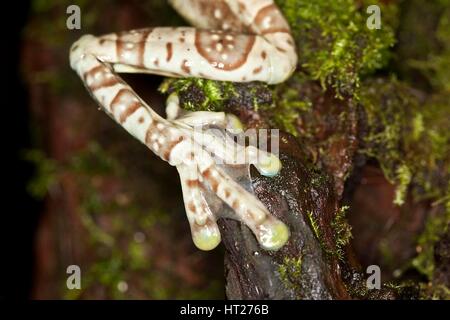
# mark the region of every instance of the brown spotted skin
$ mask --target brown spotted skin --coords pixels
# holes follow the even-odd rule
[[[85,83],[89,83],[89,88],[91,91],[95,91],[99,89],[104,88],[110,87],[116,85],[120,80],[112,74],[107,72],[109,71],[102,65],[98,65],[100,66],[95,67],[88,72],[84,73],[84,79]]]
[[[214,67],[221,70],[230,71],[239,68],[246,62],[255,42],[255,36],[225,33],[219,30],[215,31],[197,31],[195,35],[195,47],[198,53],[210,63]]]
[[[289,26],[275,4],[270,4],[260,9],[257,14],[252,25],[252,27],[255,33],[263,34],[263,35],[271,33],[290,33],[290,29]]]
[[[270,83],[278,83],[284,81],[294,71],[297,61],[295,46],[287,23],[273,2],[264,0],[234,1],[223,1],[182,0],[171,2],[189,21],[200,28],[185,27],[175,28],[170,27],[141,29],[102,36],[88,48],[89,52],[107,62],[115,65],[115,70],[119,72],[145,72],[174,77],[200,77],[217,80],[230,81],[262,81]],[[254,72],[256,68],[260,72]]]
[[[145,46],[146,40],[152,29],[143,29],[145,30],[140,30],[133,33],[129,33],[123,32],[118,34],[118,39],[116,40],[116,44],[117,56],[122,58],[125,63],[131,64],[135,65],[139,67],[144,67],[144,62]]]
[[[173,54],[173,44],[171,42],[167,42],[169,43],[166,43],[166,62],[170,62],[172,58]]]
[[[85,35],[71,47],[70,54],[71,67],[77,72],[92,96],[108,115],[165,161],[177,167],[180,176],[187,215],[195,244],[203,250],[210,250],[220,242],[220,234],[216,221],[218,217],[213,211],[221,209],[220,200],[234,210],[236,217],[250,228],[264,247],[276,250],[282,243],[275,244],[267,241],[275,227],[281,224],[254,195],[243,188],[218,167],[210,155],[199,150],[217,153],[224,152],[222,141],[206,145],[198,144],[192,127],[178,124],[177,119],[169,121],[156,114],[119,76],[120,72],[140,72],[176,77],[197,77],[234,82],[261,81],[269,83],[278,83],[287,79],[296,67],[297,57],[294,42],[287,23],[276,5],[270,0],[168,0],[195,27],[173,27],[148,28],[104,35],[99,37]]]
[[[240,33],[245,34],[251,31],[247,23],[241,19],[241,15],[235,13],[229,3],[229,1],[217,0],[199,0],[171,1],[169,0],[176,10],[189,21],[193,25],[199,28],[204,29],[229,30]],[[202,20],[198,18],[202,16]]]

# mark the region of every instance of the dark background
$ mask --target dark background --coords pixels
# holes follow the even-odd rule
[[[3,195],[3,213],[2,234],[6,239],[1,242],[4,246],[2,262],[2,287],[0,295],[4,298],[22,299],[29,297],[32,283],[33,257],[33,240],[41,206],[40,202],[31,197],[26,190],[26,185],[33,173],[33,165],[22,158],[21,153],[24,149],[31,147],[31,143],[29,121],[30,117],[29,102],[29,97],[20,73],[21,49],[22,32],[28,18],[30,5],[29,0],[11,2],[12,9],[7,10],[8,28],[4,35],[7,39],[3,46],[4,47],[6,72],[5,77],[6,89],[3,96],[8,98],[3,103],[4,113],[4,121],[2,127],[4,131],[3,140],[6,145],[2,157],[6,162],[2,176],[6,178],[3,183],[4,190]]]

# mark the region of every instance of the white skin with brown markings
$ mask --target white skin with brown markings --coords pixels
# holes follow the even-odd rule
[[[70,61],[72,68],[79,74],[89,92],[107,113],[130,133],[163,159],[176,167],[180,175],[185,205],[194,243],[202,250],[211,250],[219,244],[221,239],[214,207],[211,202],[209,194],[214,194],[232,208],[235,214],[232,218],[240,220],[252,230],[262,247],[268,250],[277,250],[285,244],[289,236],[288,228],[281,221],[274,217],[258,199],[235,181],[217,164],[211,154],[218,156],[228,164],[232,165],[237,153],[245,153],[247,165],[253,164],[262,175],[275,176],[281,168],[280,160],[272,154],[250,147],[239,146],[233,152],[226,148],[224,139],[211,134],[204,134],[201,141],[193,128],[198,125],[207,125],[222,128],[237,128],[241,125],[236,118],[221,112],[203,112],[181,113],[178,104],[178,97],[171,95],[167,102],[167,119],[162,118],[147,105],[116,73],[124,72],[157,74],[175,77],[195,77],[234,82],[262,81],[273,85],[287,79],[296,67],[297,57],[293,39],[286,21],[272,0],[170,0],[171,5],[195,27],[161,28],[150,28],[95,37],[91,35],[82,36],[71,48]]]

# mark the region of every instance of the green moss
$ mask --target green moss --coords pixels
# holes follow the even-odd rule
[[[427,276],[430,281],[432,280],[435,266],[434,263],[434,247],[436,243],[442,235],[449,231],[450,219],[450,210],[447,210],[444,214],[433,216],[428,218],[426,223],[424,232],[418,237],[417,245],[418,255],[412,260],[412,264],[418,271]]]
[[[320,228],[314,216],[313,212],[309,211],[307,213],[308,220],[316,238],[321,242],[322,242],[322,236],[321,238]]]
[[[447,187],[446,183],[450,177],[450,133],[448,129],[450,125],[450,106],[447,93],[431,96],[423,104],[411,88],[393,78],[389,80],[378,80],[367,82],[361,96],[361,100],[367,115],[368,130],[364,138],[366,146],[360,151],[371,157],[377,159],[387,179],[396,186],[394,204],[403,205],[409,186],[416,200],[425,199],[438,199],[445,196]]]
[[[235,95],[232,85],[226,82],[220,82],[206,79],[194,78],[185,78],[181,79],[166,79],[159,88],[161,93],[174,93],[183,98],[185,93],[190,95],[185,99],[180,99],[180,103],[183,108],[190,111],[223,111],[223,101],[233,95]]]
[[[316,218],[312,212],[307,212],[306,216],[313,231],[315,236],[318,240],[322,249],[328,257],[336,257],[341,260],[344,258],[344,248],[349,242],[352,236],[351,227],[347,221],[346,217],[346,213],[349,208],[348,206],[344,206],[339,209],[335,215],[331,224],[332,229],[334,233],[334,247],[327,245],[324,239],[319,225]]]
[[[319,242],[320,245],[322,249],[327,255],[331,255],[333,252],[327,245],[322,235],[320,227],[316,218],[313,212],[309,211],[307,213],[308,220],[311,227],[316,238]]]
[[[417,80],[421,81],[420,77],[425,77],[432,89],[436,91],[448,91],[450,87],[450,55],[450,5],[444,1],[436,1],[414,0],[407,7],[405,14],[405,25],[401,31],[400,35],[403,40],[404,44],[400,49],[400,58],[405,59],[404,64],[400,66],[404,76],[413,84],[416,84]],[[424,22],[416,24],[417,19],[423,17]],[[415,41],[410,41],[412,35]]]
[[[237,109],[245,109],[257,111],[263,111],[273,108],[272,91],[267,84],[259,82],[237,83],[196,78],[184,78],[182,79],[167,79],[160,85],[159,91],[165,94],[170,94],[174,93],[178,95],[181,107],[189,111],[231,111]]]
[[[380,290],[376,289],[369,289],[367,285],[367,280],[368,274],[352,271],[348,273],[344,271],[348,279],[347,288],[352,298],[356,299],[371,300],[393,300],[391,299],[406,300],[417,299],[419,296],[419,288],[413,281],[393,282],[388,282],[381,284]]]
[[[271,125],[278,127],[294,135],[299,134],[295,129],[295,121],[300,113],[311,109],[312,103],[306,98],[299,99],[297,86],[306,81],[318,80],[324,88],[334,88],[337,96],[342,97],[346,95],[357,97],[362,76],[369,74],[385,65],[388,58],[388,50],[394,42],[393,34],[392,17],[396,6],[388,6],[376,1],[381,6],[384,14],[382,30],[369,30],[366,25],[366,20],[368,16],[365,12],[365,7],[356,7],[354,0],[339,0],[335,1],[279,0],[277,2],[292,27],[293,34],[298,45],[299,60],[299,69],[291,79],[289,85],[282,85],[283,89],[278,91],[279,86],[274,87],[274,103],[260,102],[259,96],[261,91],[257,86],[266,86],[262,84],[247,87],[246,93],[252,96],[251,107],[255,110],[269,110],[275,104],[277,108],[271,120]],[[240,91],[239,84],[234,83],[192,78],[186,79],[168,79],[162,85],[160,90],[164,93],[176,92],[180,97],[181,107],[191,111],[224,111],[228,100],[239,100]]]
[[[275,87],[274,90],[274,98],[276,107],[272,112],[271,124],[275,127],[281,128],[285,131],[297,137],[299,134],[295,123],[300,114],[311,111],[312,109],[312,102],[306,97],[301,97],[298,90],[307,83],[308,78],[305,74],[298,72],[291,77],[288,82]]]
[[[408,166],[404,164],[403,164],[397,168],[396,173],[397,174],[396,179],[398,182],[397,188],[396,189],[393,203],[400,206],[404,204],[407,192],[407,189],[411,181],[411,172]]]
[[[299,62],[297,70],[289,81],[275,87],[274,92],[276,108],[272,113],[272,125],[290,133],[295,136],[299,136],[296,122],[301,114],[313,112],[312,103],[308,91],[301,95],[301,87],[310,86],[313,81],[319,81],[324,90],[333,90],[338,98],[350,97],[358,100],[362,79],[385,65],[389,58],[389,50],[394,42],[393,30],[395,29],[397,6],[383,4],[378,1],[365,1],[360,7],[356,7],[356,2],[352,0],[329,1],[325,0],[314,1],[302,0],[278,0],[278,4],[285,15],[290,25],[297,44]],[[382,30],[369,30],[366,25],[367,14],[365,10],[369,4],[378,4],[382,10]]]
[[[424,99],[417,95],[413,89],[395,79],[372,81],[366,85],[366,89],[362,90],[361,101],[367,114],[368,130],[364,140],[367,146],[361,151],[378,160],[386,178],[396,186],[393,202],[398,205],[402,205],[409,193],[413,201],[431,200],[437,209],[427,219],[424,231],[418,238],[417,244],[418,254],[412,261],[412,266],[425,275],[431,280],[434,272],[434,245],[447,230],[450,219],[450,207],[449,203],[450,195],[450,133],[448,129],[450,125],[450,101],[448,92],[438,91]],[[389,247],[384,251],[388,257]]]
[[[411,95],[407,88],[394,79],[391,81],[372,81],[366,84],[365,89],[362,91],[361,100],[366,112],[369,129],[364,138],[367,147],[360,151],[371,157],[375,158],[379,161],[387,179],[394,183],[396,180],[396,168],[400,167],[404,158],[399,148],[401,144],[402,129],[406,127],[405,121],[407,121],[405,114],[408,109],[417,108],[418,103]]]
[[[360,85],[361,76],[368,74],[385,65],[388,57],[388,50],[394,43],[393,29],[388,20],[384,20],[380,30],[369,30],[366,25],[367,16],[364,11],[367,6],[357,7],[354,0],[338,0],[334,1],[322,0],[311,1],[307,0],[278,0],[277,3],[285,15],[291,28],[298,47],[299,55],[299,68],[309,75],[311,79],[320,81],[323,87],[331,87],[335,89],[338,96],[348,95],[355,96]],[[392,13],[394,6],[383,5],[380,1],[371,1],[371,4],[379,4],[383,12]]]
[[[342,206],[338,211],[334,217],[333,221],[332,221],[331,225],[334,231],[335,241],[335,254],[338,258],[338,259],[342,260],[344,256],[344,248],[349,242],[352,237],[351,227],[347,221],[346,217],[346,213],[350,207],[346,206]]]
[[[450,300],[450,289],[446,286],[441,284],[439,285],[431,285],[430,287],[430,283],[426,284],[427,283],[422,283],[421,286],[421,294],[420,298],[426,300]]]
[[[279,265],[278,270],[279,275],[281,280],[286,287],[295,290],[298,294],[300,291],[300,285],[302,281],[301,277],[302,275],[302,256],[298,257],[284,257],[283,263]]]

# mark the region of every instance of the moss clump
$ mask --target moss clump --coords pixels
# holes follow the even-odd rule
[[[319,225],[314,216],[313,212],[309,211],[307,213],[308,220],[316,238],[322,243],[323,241],[321,240],[322,238]]]
[[[312,230],[313,230],[314,235],[318,241],[322,250],[326,253],[327,256],[331,256],[334,254],[334,250],[328,246],[325,240],[320,228],[321,228],[316,217],[315,217],[313,212],[309,211],[306,214],[307,218]]]
[[[446,206],[445,211],[429,217],[426,222],[425,229],[419,237],[417,241],[417,249],[418,255],[412,260],[412,264],[418,271],[427,276],[430,281],[433,280],[433,277],[435,269],[435,261],[434,257],[435,251],[435,245],[440,238],[450,231],[450,198],[448,195],[446,199]],[[450,194],[450,181],[449,186],[448,194]]]
[[[364,138],[366,146],[360,151],[371,157],[377,159],[387,179],[397,185],[394,202],[399,205],[403,204],[408,187],[413,186],[412,192],[416,200],[423,199],[441,198],[446,196],[447,182],[450,176],[450,133],[448,129],[450,125],[450,106],[442,95],[432,97],[423,104],[420,99],[411,88],[395,79],[370,81],[366,85],[366,89],[362,90],[361,100],[367,115],[368,129]]]
[[[431,211],[427,219],[424,231],[418,238],[417,245],[418,254],[411,262],[412,266],[432,280],[435,269],[434,245],[447,232],[450,221],[450,133],[448,129],[450,125],[450,97],[448,92],[439,91],[427,97],[420,95],[406,84],[395,79],[371,81],[362,92],[361,99],[367,115],[368,129],[364,138],[366,145],[361,151],[378,160],[386,178],[396,185],[394,203],[401,206],[409,195],[413,201],[427,200],[432,201],[436,209]],[[429,288],[429,297],[435,292]]]
[[[305,113],[311,111],[313,105],[311,100],[306,96],[304,97],[300,95],[301,88],[308,85],[309,78],[303,73],[297,72],[290,78],[288,82],[274,88],[274,97],[276,108],[272,112],[271,124],[275,127],[278,127],[291,134],[296,137],[300,134],[299,133],[295,124],[299,117],[299,114]]]
[[[298,257],[285,257],[282,264],[279,265],[278,271],[280,278],[283,283],[287,288],[292,289],[299,293],[301,292],[300,283],[301,285],[302,265],[302,256]]]
[[[443,285],[433,285],[430,283],[426,284],[422,283],[421,286],[421,294],[420,299],[428,300],[432,299],[433,300],[450,300],[450,290],[447,286]]]
[[[369,30],[366,25],[367,16],[364,11],[367,6],[358,7],[353,0],[340,0],[334,1],[320,0],[311,2],[307,0],[278,0],[278,4],[290,24],[297,43],[299,58],[299,69],[287,85],[271,87],[261,83],[234,83],[195,78],[166,80],[161,87],[162,93],[176,92],[180,97],[181,107],[191,111],[224,111],[232,104],[255,110],[269,110],[277,106],[270,123],[294,135],[299,135],[293,124],[299,113],[311,110],[312,103],[307,97],[299,99],[297,87],[307,81],[319,80],[324,88],[333,88],[337,96],[342,97],[346,95],[357,97],[361,78],[384,65],[388,57],[388,50],[394,42],[392,20],[388,18],[394,15],[395,7],[382,4],[380,0],[375,2],[383,8],[383,24],[381,30]]]
[[[346,217],[346,213],[349,208],[348,206],[344,206],[339,209],[334,218],[331,224],[334,231],[335,239],[335,253],[338,259],[342,260],[344,256],[344,248],[349,242],[352,236],[351,227],[347,221]]]
[[[191,111],[224,111],[223,102],[224,100],[235,94],[231,83],[214,81],[206,79],[192,78],[186,78],[184,79],[166,79],[161,85],[159,89],[161,93],[175,93],[179,96],[181,108]]]
[[[322,249],[328,257],[336,257],[341,261],[344,257],[344,248],[349,242],[352,236],[351,227],[348,223],[345,216],[349,206],[342,206],[338,211],[331,222],[331,226],[334,232],[334,248],[332,245],[328,245],[323,237],[319,224],[313,213],[309,211],[306,215],[309,223],[313,231],[315,236],[318,240]]]
[[[402,13],[400,17],[400,26],[398,29],[398,45],[395,52],[397,60],[402,62],[394,66],[398,74],[416,87],[429,91],[444,90],[449,88],[450,44],[450,6],[448,1],[440,0],[431,1],[423,0],[412,0],[402,3]]]
[[[358,7],[355,1],[351,0],[328,1],[324,0],[315,1],[299,0],[277,0],[278,4],[285,15],[290,25],[297,44],[299,63],[296,73],[286,82],[274,88],[276,108],[272,117],[272,125],[279,127],[295,136],[302,136],[312,133],[308,132],[299,133],[296,126],[300,115],[313,115],[315,111],[313,105],[315,90],[310,90],[318,80],[325,94],[329,93],[341,99],[349,99],[358,100],[362,79],[385,65],[389,57],[389,50],[394,42],[394,30],[396,26],[396,5],[383,4],[379,1],[364,2]],[[369,4],[378,4],[382,10],[382,28],[378,30],[371,30],[366,27],[366,20],[370,16],[364,12]],[[342,107],[342,112],[349,111]]]
[[[398,182],[397,188],[396,189],[393,203],[397,205],[403,205],[406,197],[407,191],[407,189],[411,181],[411,172],[408,166],[404,164],[401,164],[396,170],[396,179]]]
[[[405,3],[402,24],[399,29],[399,46],[396,51],[399,60],[405,61],[397,66],[402,82],[394,78],[382,80],[367,80],[362,87],[361,102],[366,112],[368,127],[364,140],[366,145],[362,152],[378,160],[386,178],[397,186],[393,203],[401,206],[408,196],[411,201],[429,200],[433,207],[428,214],[424,230],[417,240],[417,256],[411,260],[411,265],[428,278],[429,283],[422,286],[422,292],[427,299],[437,296],[443,297],[448,289],[436,282],[437,271],[435,245],[449,232],[450,214],[450,131],[450,95],[449,87],[450,49],[450,4],[448,0],[429,2],[421,0],[416,0]],[[417,25],[415,18],[423,16],[424,22]],[[416,90],[411,86],[420,87],[423,91]],[[413,35],[416,41],[409,41]]]
[[[410,300],[419,298],[419,286],[411,281],[405,281],[400,283],[388,282],[381,284],[381,289],[368,289],[367,280],[370,275],[366,273],[357,272],[356,270],[348,270],[344,267],[343,272],[346,282],[346,286],[350,295],[353,299],[376,300],[392,300],[396,299],[401,300]]]
[[[184,78],[182,79],[167,79],[160,85],[160,92],[167,94],[176,93],[180,100],[180,106],[189,111],[232,111],[240,108],[245,109],[249,109],[257,111],[261,110],[263,111],[274,107],[272,93],[272,91],[267,84],[257,82],[245,83],[236,83],[224,81],[216,81],[207,79],[193,78]]]
[[[438,25],[438,29],[436,33],[436,38],[441,48],[437,52],[432,54],[427,61],[422,61],[412,62],[412,66],[419,68],[427,77],[429,81],[436,90],[443,91],[450,91],[450,14],[450,4],[447,3]]]
[[[359,88],[361,76],[368,74],[381,67],[386,63],[388,56],[388,49],[393,45],[394,41],[392,26],[388,24],[387,20],[383,20],[382,28],[378,30],[369,30],[366,25],[366,20],[369,16],[364,13],[366,6],[358,8],[354,0],[337,0],[333,1],[323,0],[310,1],[306,0],[276,0],[277,3],[283,12],[291,27],[299,52],[299,66],[311,79],[320,81],[323,87],[330,87],[334,88],[338,96],[347,95],[354,96]],[[382,7],[382,11],[391,14],[395,7],[384,5],[379,1],[371,1],[371,4],[377,4]]]

